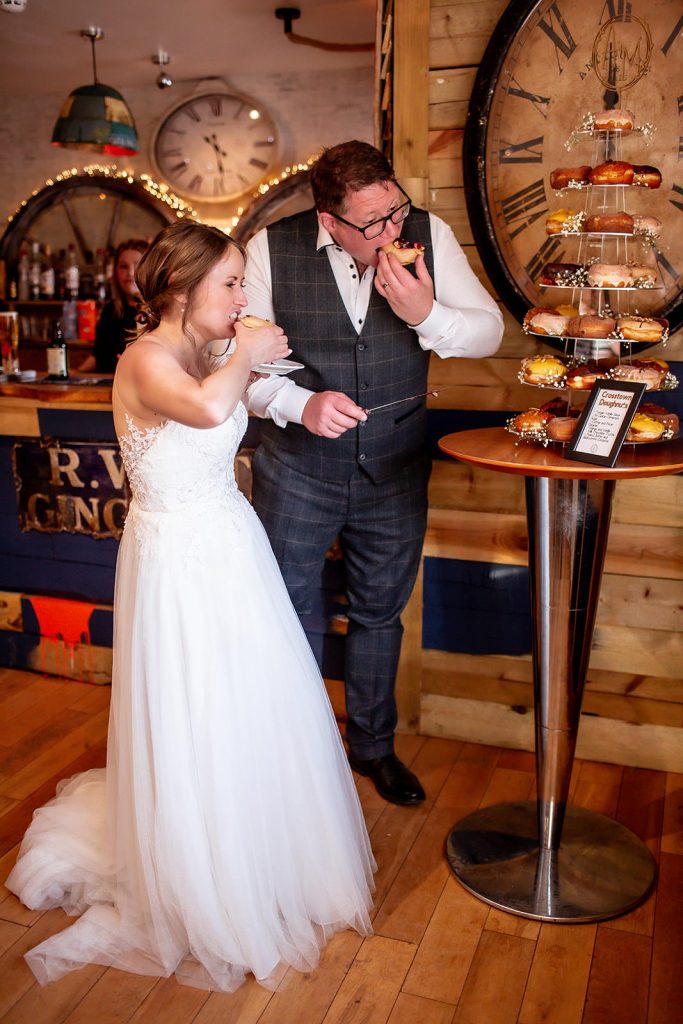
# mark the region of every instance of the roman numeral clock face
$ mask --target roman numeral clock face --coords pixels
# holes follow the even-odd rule
[[[166,182],[179,194],[197,202],[222,202],[245,193],[262,181],[277,160],[277,129],[270,115],[254,100],[234,93],[216,92],[196,95],[180,103],[169,112],[159,126],[154,143],[154,161],[162,180]]]
[[[546,262],[578,262],[578,236],[546,235],[546,215],[559,208],[595,211],[601,204],[659,218],[664,226],[655,247],[664,290],[639,293],[632,307],[668,315],[673,330],[683,320],[683,176],[683,16],[679,0],[514,0],[508,6],[484,55],[472,95],[464,143],[465,188],[470,220],[487,271],[499,295],[520,321],[529,306],[571,301],[570,292],[545,292],[537,286],[538,275]],[[663,175],[660,189],[626,188],[608,195],[607,190],[568,190],[558,194],[550,188],[549,175],[554,168],[596,164],[610,157],[658,167]],[[618,106],[635,112],[637,125],[654,124],[654,134],[633,132],[620,138],[621,153],[604,151],[606,137],[585,133],[568,149],[565,145],[586,114]],[[599,262],[628,262],[611,256]]]

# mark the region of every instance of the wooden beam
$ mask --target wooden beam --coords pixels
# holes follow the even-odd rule
[[[428,178],[429,61],[430,0],[395,0],[394,18],[393,103],[394,111],[393,164],[398,178],[417,204],[424,205],[426,201]]]

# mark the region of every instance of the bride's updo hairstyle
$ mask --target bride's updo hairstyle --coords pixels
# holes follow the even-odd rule
[[[215,227],[184,220],[163,228],[156,236],[138,264],[135,276],[142,298],[137,315],[139,336],[158,327],[162,316],[169,308],[175,296],[183,292],[188,299],[182,315],[182,327],[189,340],[193,340],[186,326],[192,312],[193,297],[198,287],[213,267],[232,246],[245,256],[244,246]]]

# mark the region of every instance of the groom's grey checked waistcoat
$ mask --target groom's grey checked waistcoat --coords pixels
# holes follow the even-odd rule
[[[373,286],[367,314],[359,334],[355,330],[341,299],[326,250],[316,251],[318,224],[314,210],[294,215],[268,227],[275,319],[288,336],[292,359],[303,363],[305,368],[293,374],[296,383],[315,392],[330,390],[345,393],[365,409],[423,393],[427,390],[428,353],[420,348],[415,331],[400,320]],[[425,455],[426,411],[424,398],[369,415],[367,422],[335,439],[320,438],[294,422],[283,429],[266,419],[261,425],[261,443],[279,460],[306,475],[324,480],[345,481],[360,467],[378,483]],[[406,239],[424,244],[426,265],[433,280],[434,272],[428,212],[413,208],[401,232]],[[358,273],[354,263],[348,273]]]

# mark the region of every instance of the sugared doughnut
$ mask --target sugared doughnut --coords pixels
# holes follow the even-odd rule
[[[585,223],[585,230],[588,232],[605,233],[615,233],[632,234],[634,226],[634,218],[623,210],[618,212],[595,214],[588,216]]]
[[[546,217],[546,234],[551,235],[570,232],[574,233],[582,230],[582,225],[584,216],[583,212],[578,211],[571,209],[562,208],[554,211]]]
[[[555,441],[566,443],[571,440],[576,430],[578,419],[573,417],[555,417],[550,420],[545,429],[548,437]]]
[[[634,224],[633,229],[634,233],[640,235],[646,235],[654,239],[660,237],[662,225],[662,222],[657,217],[634,214],[633,219]]]
[[[679,419],[678,415],[662,406],[652,403],[642,403],[639,408],[638,411],[651,418],[659,421],[668,429],[672,430],[674,434],[677,434],[679,429]]]
[[[634,168],[632,164],[622,161],[615,161],[609,160],[593,168],[590,172],[589,179],[592,184],[599,185],[612,185],[617,184],[624,185],[633,183],[634,172]]]
[[[567,337],[603,339],[608,337],[615,331],[616,325],[616,321],[612,318],[607,316],[591,315],[581,315],[570,319],[567,325],[566,331]]]
[[[540,283],[546,285],[556,285],[570,287],[580,285],[584,277],[583,268],[579,264],[557,262],[559,263],[547,263],[543,269],[540,279]]]
[[[411,242],[404,239],[396,239],[391,242],[387,243],[379,249],[388,254],[393,254],[398,260],[401,265],[406,266],[414,263],[418,255],[424,254],[424,247],[421,243]]]
[[[638,165],[633,168],[634,171],[632,184],[652,189],[656,189],[660,187],[662,179],[661,173],[657,168],[650,165]]]
[[[524,322],[528,330],[536,334],[554,337],[563,337],[568,321],[568,317],[562,315],[552,308],[534,308],[527,313],[524,319]]]
[[[521,365],[521,378],[528,383],[546,385],[557,385],[564,380],[566,373],[566,364],[557,357],[549,355],[539,355],[523,359]]]
[[[656,284],[658,278],[656,268],[648,264],[632,264],[630,267],[634,285],[637,287],[651,287]]]
[[[650,441],[658,440],[664,433],[666,428],[660,421],[648,416],[641,412],[637,412],[634,416],[626,436],[625,440],[633,442]]]
[[[646,391],[656,390],[659,388],[662,377],[660,372],[652,366],[638,366],[630,364],[621,364],[610,370],[610,376],[616,380],[629,381],[646,384]]]
[[[631,269],[625,265],[617,265],[595,264],[588,268],[587,280],[590,286],[597,287],[618,288],[632,286],[633,280]]]
[[[594,113],[592,117],[594,128],[600,130],[607,129],[623,131],[628,131],[633,128],[635,121],[633,113],[625,109],[614,109]]]
[[[608,379],[608,371],[602,370],[596,361],[589,361],[585,363],[575,367],[568,371],[565,383],[566,387],[578,390],[590,390],[598,379]]]
[[[653,343],[660,341],[668,325],[668,321],[634,315],[620,317],[618,321],[618,329],[624,339],[640,342]]]
[[[543,432],[547,423],[552,419],[551,415],[537,408],[531,408],[519,414],[512,419],[509,424],[513,430],[519,433],[523,433],[534,434]]]
[[[579,184],[584,184],[588,182],[591,169],[590,165],[582,165],[577,167],[563,168],[557,168],[551,171],[549,179],[551,188],[558,190],[567,187],[572,183]]]

